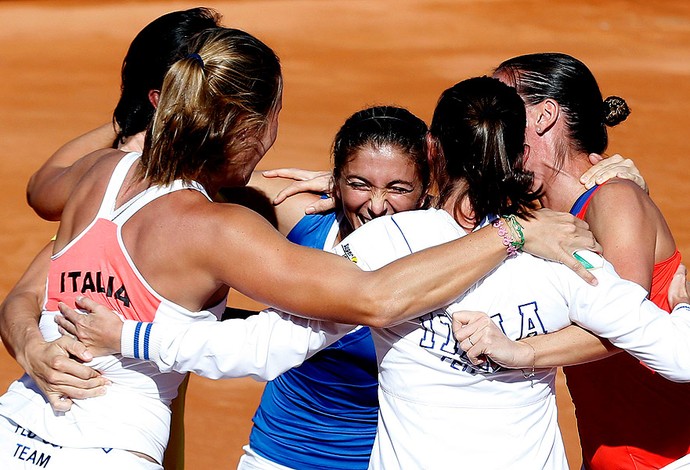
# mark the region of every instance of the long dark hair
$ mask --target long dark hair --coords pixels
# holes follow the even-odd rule
[[[624,99],[612,95],[604,100],[595,78],[586,65],[574,57],[560,53],[539,53],[520,56],[505,61],[495,70],[495,74],[502,74],[516,89],[527,105],[534,105],[546,99],[553,99],[559,104],[566,117],[566,122],[568,129],[569,144],[577,151],[587,153],[603,153],[608,145],[608,135],[606,126],[614,126],[625,120],[631,111]],[[563,155],[559,155],[556,167],[561,168]]]
[[[538,206],[539,193],[532,190],[533,175],[524,169],[523,161],[526,117],[524,103],[513,88],[489,77],[478,77],[465,80],[444,91],[441,96],[435,109],[430,130],[436,142],[437,158],[443,162],[446,170],[441,172],[445,179],[441,183],[440,205],[446,203],[460,184],[464,187],[464,196],[468,197],[474,212],[474,221],[479,224],[486,216],[516,214],[523,216]],[[460,204],[463,198],[459,197],[455,202],[455,210],[460,211]]]
[[[150,23],[139,32],[132,42],[124,59],[121,71],[121,95],[113,114],[113,119],[120,129],[115,145],[125,138],[145,130],[151,121],[155,110],[149,99],[149,90],[161,90],[164,77],[170,66],[182,56],[189,41],[194,35],[205,29],[218,26],[221,16],[210,8],[194,8],[189,10],[171,12],[160,17]]]

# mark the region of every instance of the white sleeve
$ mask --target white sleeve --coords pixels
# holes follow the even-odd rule
[[[646,299],[647,292],[637,284],[621,279],[615,272],[612,265],[593,253],[587,253],[587,259],[593,266],[592,273],[598,278],[598,286],[592,286],[576,278],[570,283],[572,288],[571,294],[570,317],[573,322],[601,337],[610,340],[612,344],[626,351],[669,380],[680,382],[690,382],[690,306],[683,304],[678,305],[670,314]]]
[[[121,340],[122,355],[126,357],[153,361],[162,372],[192,372],[211,379],[242,377],[249,376],[257,379],[271,380],[291,368],[301,364],[306,359],[352,330],[354,326],[300,318],[272,309],[268,309],[246,319],[232,319],[220,322],[206,321],[183,324],[137,322],[129,319],[124,323]]]

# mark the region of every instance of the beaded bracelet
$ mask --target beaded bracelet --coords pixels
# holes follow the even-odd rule
[[[508,230],[503,222],[503,218],[499,218],[494,221],[492,225],[497,228],[498,235],[503,238],[503,244],[506,248],[508,258],[515,257],[519,248],[515,246],[515,241],[513,237]],[[524,245],[524,239],[523,242]]]

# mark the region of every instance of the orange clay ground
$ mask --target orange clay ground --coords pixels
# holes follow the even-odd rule
[[[270,0],[206,3],[224,14],[224,24],[247,30],[271,45],[283,59],[285,91],[278,142],[259,167],[298,166],[315,169],[328,168],[331,137],[346,117],[358,108],[379,103],[404,105],[428,121],[440,91],[466,77],[488,73],[503,59],[528,52],[563,51],[582,59],[598,77],[603,93],[624,96],[634,111],[629,120],[611,132],[610,151],[633,157],[649,182],[652,195],[668,219],[682,253],[690,253],[690,219],[687,215],[690,143],[687,134],[690,93],[690,3],[679,0],[542,1],[530,0]],[[199,2],[129,1],[55,1],[0,1],[0,178],[4,186],[1,208],[5,226],[0,231],[0,300],[4,298],[33,256],[55,232],[56,225],[39,220],[24,201],[26,180],[62,142],[109,119],[119,91],[119,67],[129,42],[146,23],[166,12],[198,6]],[[214,382],[193,377],[188,394],[186,464],[189,469],[234,468],[247,436],[263,385],[249,379]],[[572,469],[579,469],[579,450],[570,402],[561,380],[559,390],[562,428]],[[0,387],[2,391],[21,371],[4,350],[0,359]],[[246,307],[254,304],[233,296],[232,303]]]

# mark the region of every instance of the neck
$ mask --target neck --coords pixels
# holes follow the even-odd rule
[[[123,142],[118,145],[118,149],[124,152],[143,152],[145,137],[145,132],[143,131],[126,138]]]
[[[551,176],[549,180],[543,182],[543,194],[541,202],[543,206],[556,211],[564,212],[568,212],[576,201],[586,190],[584,186],[580,181],[580,176],[588,169],[592,166],[586,154],[567,155],[563,167],[558,171],[554,168]]]
[[[476,226],[477,222],[474,217],[474,211],[466,194],[467,188],[467,184],[464,182],[457,182],[441,207],[444,210],[449,213],[464,230],[469,234]],[[456,204],[456,201],[460,201],[460,204]]]
[[[335,242],[336,244],[344,239],[353,232],[353,230],[347,218],[343,216],[341,221],[340,221],[338,234],[337,238]]]

